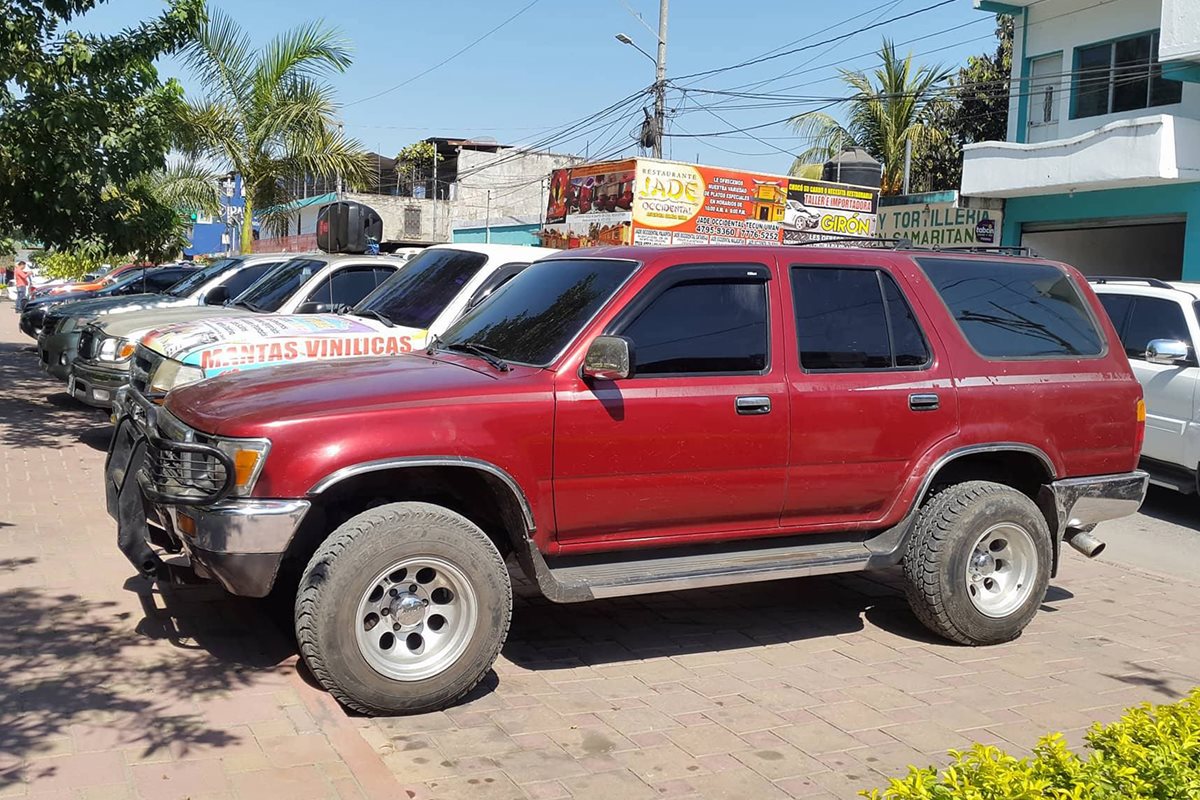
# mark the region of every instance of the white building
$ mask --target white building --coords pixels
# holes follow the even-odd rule
[[[1013,14],[1015,21],[1012,85],[1007,141],[969,145],[964,153],[963,195],[1004,199],[1003,244],[1030,246],[1042,255],[1067,261],[1092,274],[1123,274],[1200,280],[1200,0],[973,0],[981,12]]]

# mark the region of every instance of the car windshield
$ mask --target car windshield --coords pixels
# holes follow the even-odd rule
[[[325,266],[325,261],[317,259],[293,259],[274,268],[234,299],[234,304],[246,305],[263,312],[275,312],[310,278]]]
[[[104,295],[109,295],[121,293],[121,290],[143,281],[146,270],[142,269],[138,269],[121,274],[119,279],[105,287],[98,293]]]
[[[358,304],[357,309],[374,311],[384,315],[397,325],[421,329],[427,329],[489,259],[485,254],[449,248],[439,248],[424,251],[408,261],[403,268],[373,291]]]
[[[498,290],[473,311],[456,323],[440,340],[440,345],[451,348],[471,345],[486,350],[504,361],[540,367],[548,366],[576,336],[633,272],[638,265],[632,260],[584,259],[557,259],[536,262]]]
[[[169,288],[165,294],[176,297],[185,297],[197,290],[211,279],[216,277],[243,260],[239,258],[224,258],[216,261],[204,268],[194,272]]]

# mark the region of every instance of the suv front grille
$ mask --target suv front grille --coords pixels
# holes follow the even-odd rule
[[[232,462],[228,455],[213,447],[195,441],[197,434],[163,409],[157,409],[154,414],[153,430],[148,432],[147,441],[146,458],[143,469],[153,499],[163,502],[186,505],[201,505],[215,503],[227,495],[232,488],[234,473]]]
[[[98,346],[100,342],[100,338],[93,329],[89,327],[82,332],[79,339],[77,351],[80,359],[87,361],[92,361],[96,359]]]
[[[131,383],[134,389],[144,395],[149,394],[149,380],[154,371],[158,366],[162,359],[160,355],[140,345],[136,349],[131,366]]]

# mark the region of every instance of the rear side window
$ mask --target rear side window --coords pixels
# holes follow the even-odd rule
[[[792,288],[801,366],[808,371],[852,371],[921,367],[930,361],[930,352],[915,316],[893,278],[884,271],[866,268],[794,267],[792,271]]]
[[[1118,333],[1123,336],[1129,310],[1133,307],[1133,296],[1102,293],[1097,293],[1100,301]]]
[[[621,332],[633,341],[636,364],[635,376],[717,373],[757,373],[766,369],[768,348],[766,283],[722,280],[678,284],[663,291]]]
[[[1105,350],[1103,340],[1076,286],[1061,269],[1049,264],[1032,262],[942,258],[917,258],[971,346],[982,356],[995,359],[1097,356]]]
[[[1138,296],[1134,299],[1132,311],[1125,329],[1122,334],[1122,340],[1127,356],[1131,358],[1144,359],[1149,341],[1157,339],[1178,340],[1191,347],[1193,343],[1182,308],[1177,302],[1168,299]]]

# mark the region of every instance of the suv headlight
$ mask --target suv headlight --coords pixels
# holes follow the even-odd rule
[[[151,393],[165,393],[179,387],[195,383],[204,379],[204,373],[200,368],[183,364],[173,359],[164,359],[158,366],[148,380],[148,388]]]
[[[233,490],[235,496],[244,497],[250,495],[261,472],[270,449],[270,441],[266,439],[228,439],[214,438],[211,442],[213,446],[228,455],[233,462],[235,470],[235,480]]]
[[[78,318],[71,316],[66,316],[61,322],[56,332],[59,333],[68,333],[74,330],[78,322]]]
[[[136,344],[127,339],[115,337],[107,337],[102,342],[98,354],[99,360],[111,362],[120,362],[127,361],[133,354],[136,348]]]

